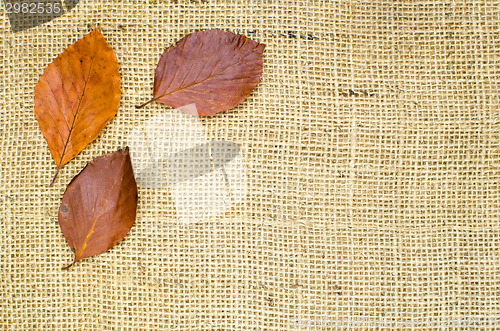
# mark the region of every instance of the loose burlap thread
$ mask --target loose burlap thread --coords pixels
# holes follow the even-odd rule
[[[496,1],[364,1],[248,1],[82,1],[68,13],[38,27],[13,33],[6,13],[0,14],[0,130],[0,327],[6,330],[52,329],[69,330],[249,330],[405,328],[433,329],[445,327],[498,329],[500,324],[499,173],[500,2]],[[90,159],[123,147],[127,136],[139,124],[171,108],[156,102],[139,111],[133,107],[151,98],[155,66],[163,49],[189,33],[213,27],[239,33],[265,44],[263,79],[248,99],[235,109],[201,121],[210,140],[233,141],[241,145],[248,178],[248,197],[224,213],[198,224],[180,225],[169,189],[140,188],[137,222],[125,239],[107,253],[81,261],[68,271],[61,270],[73,257],[57,224],[57,210],[66,185]],[[56,167],[34,117],[34,87],[46,66],[62,51],[98,25],[119,59],[123,94],[118,113],[94,142],[62,169],[54,187],[47,187]]]

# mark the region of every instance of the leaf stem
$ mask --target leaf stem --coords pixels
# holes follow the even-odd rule
[[[52,187],[55,181],[55,178],[56,180],[58,174],[60,170],[60,167],[58,167],[54,176],[49,186]]]
[[[157,100],[159,98],[152,98],[152,99],[148,101],[141,105],[137,106],[135,106],[136,109],[140,109],[153,102]]]
[[[72,263],[67,266],[62,268],[62,270],[66,270],[72,267],[77,261],[76,258]]]

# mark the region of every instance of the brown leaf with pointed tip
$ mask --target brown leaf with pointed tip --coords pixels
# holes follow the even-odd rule
[[[76,262],[84,258],[102,253],[111,248],[124,238],[136,220],[137,198],[137,188],[128,148],[96,158],[87,165],[69,184],[64,194],[59,210],[58,218],[59,224],[67,242],[75,254],[73,263],[65,268],[69,268]]]
[[[190,34],[178,41],[175,45],[170,47],[162,54],[156,69],[154,83],[154,98],[137,108],[141,108],[153,101],[157,101],[176,108],[195,103],[198,113],[193,115],[210,116],[233,108],[245,100],[259,82],[263,67],[263,53],[265,46],[243,36],[220,30],[207,30]]]
[[[57,169],[51,186],[54,181],[61,167],[76,156],[91,142],[95,139],[110,119],[114,117],[117,111],[121,94],[120,87],[120,78],[116,55],[106,42],[100,31],[96,29],[69,47],[54,60],[45,70],[35,88],[35,114],[41,130],[49,146],[52,156],[56,163]]]

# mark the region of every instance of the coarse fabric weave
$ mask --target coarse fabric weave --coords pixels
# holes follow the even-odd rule
[[[294,1],[113,1],[80,1],[71,11],[37,27],[14,32],[1,2],[0,25],[0,329],[7,330],[284,330],[379,329],[500,328],[500,132],[500,1],[423,0]],[[93,158],[124,147],[129,132],[152,117],[172,109],[157,102],[137,111],[134,106],[151,99],[155,67],[163,50],[187,34],[213,28],[236,32],[266,45],[262,80],[247,100],[233,110],[200,120],[209,140],[230,141],[240,144],[248,179],[248,196],[222,214],[195,224],[179,224],[170,188],[140,188],[137,222],[123,241],[104,254],[80,261],[69,270],[61,271],[74,257],[57,223],[58,208],[67,183]],[[48,186],[56,168],[34,115],[34,87],[48,64],[62,51],[98,26],[119,60],[122,96],[118,112],[93,143],[62,169],[53,187]]]

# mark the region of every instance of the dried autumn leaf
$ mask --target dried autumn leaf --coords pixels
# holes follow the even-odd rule
[[[96,158],[87,165],[69,184],[64,194],[59,210],[58,218],[59,224],[67,242],[75,254],[73,262],[64,269],[69,268],[76,262],[84,258],[102,253],[111,248],[124,238],[136,220],[137,196],[137,188],[128,148],[122,150]]]
[[[233,108],[245,100],[259,82],[263,67],[263,61],[262,57],[265,46],[243,36],[219,30],[209,30],[192,33],[183,38],[163,53],[156,68],[154,83],[154,98],[137,108],[141,108],[154,101],[160,102],[176,108],[195,103],[198,111],[195,115],[208,116]]]
[[[120,78],[116,55],[106,42],[100,31],[96,29],[69,47],[54,60],[45,70],[35,88],[35,114],[41,130],[46,140],[57,167],[56,173],[52,181],[51,186],[61,167],[76,156],[91,142],[95,139],[109,120],[114,117],[117,111],[121,94],[120,89]]]

